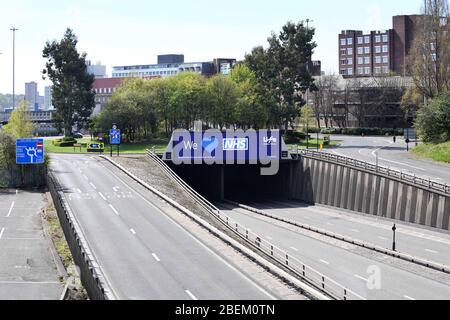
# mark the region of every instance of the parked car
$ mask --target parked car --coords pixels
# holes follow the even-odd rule
[[[83,135],[82,134],[78,132],[75,132],[74,131],[73,136],[75,139],[79,139],[83,138]]]

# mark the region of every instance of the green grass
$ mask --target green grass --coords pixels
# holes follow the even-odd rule
[[[449,142],[438,144],[423,144],[418,146],[413,149],[413,152],[420,157],[425,158],[431,159],[436,161],[450,163],[450,140]]]
[[[147,149],[151,149],[154,147],[156,152],[163,153],[166,149],[168,143],[163,140],[156,140],[153,142],[129,143],[125,143],[121,144],[120,148],[120,152],[126,154],[145,154]],[[54,146],[51,140],[45,140],[44,143],[45,151],[48,153],[87,153],[87,149],[85,147],[79,148],[81,147],[62,147]],[[77,143],[88,143],[92,142],[94,143],[99,141],[93,141],[89,138],[84,138],[82,139],[77,139]],[[110,153],[110,146],[105,144],[105,153]],[[113,152],[117,152],[117,147],[113,145]]]

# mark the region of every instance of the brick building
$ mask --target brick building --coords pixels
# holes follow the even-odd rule
[[[339,41],[339,72],[344,78],[381,76],[393,73],[402,76],[406,76],[405,60],[408,55],[412,45],[419,15],[393,16],[393,28],[388,30],[380,31],[373,31],[366,33],[359,30],[345,30],[340,33],[338,37]]]

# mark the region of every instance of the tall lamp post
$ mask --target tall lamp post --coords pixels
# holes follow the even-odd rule
[[[20,30],[14,27],[10,29],[13,33],[13,107],[12,105],[14,111],[15,108],[15,32]]]

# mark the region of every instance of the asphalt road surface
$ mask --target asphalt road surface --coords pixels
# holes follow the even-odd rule
[[[45,237],[40,216],[40,211],[45,204],[42,192],[13,191],[9,192],[4,191],[0,193],[0,300],[59,300],[63,290],[63,286],[59,280],[59,275],[51,249],[51,240]]]
[[[450,295],[450,286],[442,281],[421,274],[400,268],[390,263],[383,263],[370,257],[360,254],[360,249],[344,248],[309,237],[292,230],[274,224],[270,221],[265,221],[253,215],[245,214],[240,209],[230,210],[223,206],[223,212],[236,221],[275,245],[286,250],[289,254],[367,299],[374,300],[431,300],[448,299]],[[376,274],[377,278],[372,277]]]
[[[81,227],[89,245],[92,250],[117,298],[122,299],[135,299],[204,300],[208,299],[239,300],[267,300],[276,298],[194,237],[169,218],[152,203],[156,200],[143,192],[137,191],[142,189],[138,184],[103,159],[84,155],[56,155],[52,156],[51,167],[59,181],[65,189],[65,195]]]
[[[277,217],[287,219],[324,230],[355,239],[364,241],[388,249],[392,249],[393,239],[393,233],[392,229],[394,222],[397,228],[396,233],[396,250],[403,253],[407,253],[411,255],[442,264],[450,266],[450,232],[435,230],[397,221],[392,221],[368,215],[362,215],[321,206],[312,206],[293,201],[276,201],[271,201],[254,203],[250,202],[244,203],[250,206],[261,210]]]
[[[340,146],[326,151],[348,157],[376,164],[376,155],[378,152],[378,165],[402,171],[406,173],[413,174],[425,178],[430,178],[438,182],[450,184],[450,164],[440,163],[430,160],[419,159],[412,154],[407,152],[406,144],[403,138],[398,138],[395,144],[392,137],[370,137],[346,136],[334,135],[331,139],[343,141]],[[410,143],[410,147],[414,147],[414,143]]]

